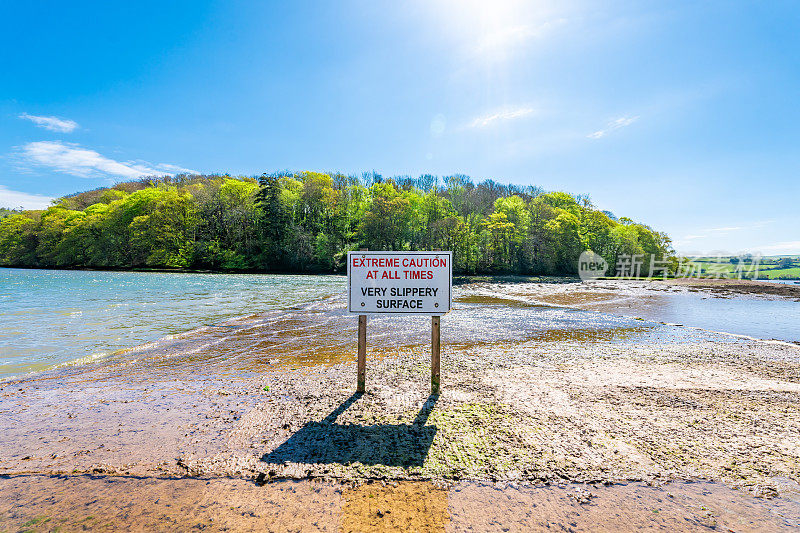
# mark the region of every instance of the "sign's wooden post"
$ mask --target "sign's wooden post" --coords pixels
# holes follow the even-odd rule
[[[432,328],[431,351],[431,393],[437,395],[439,394],[440,386],[440,316],[432,316],[431,319]]]
[[[358,336],[358,351],[357,374],[357,392],[361,393],[365,392],[366,366],[366,336],[367,316],[363,314],[359,315]],[[368,248],[361,248],[360,251],[368,251]]]
[[[439,395],[440,387],[440,316],[432,316],[431,329],[431,394]],[[433,251],[438,252],[442,250],[436,247]]]
[[[366,337],[367,315],[359,315],[358,328],[358,353],[357,386],[357,392],[365,392],[366,353]]]
[[[370,251],[362,249],[348,252],[347,261],[348,291],[348,312],[358,315],[358,342],[357,393],[365,393],[366,375],[366,338],[367,316],[371,314],[412,315],[431,315],[431,393],[438,395],[441,389],[440,368],[440,317],[449,312],[452,306],[452,251]]]

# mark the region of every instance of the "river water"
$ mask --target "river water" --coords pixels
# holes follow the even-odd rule
[[[282,276],[272,275],[81,271],[11,269],[0,268],[0,377],[51,368],[61,364],[89,361],[106,357],[117,351],[232,318],[292,306],[343,291],[347,280],[340,276]]]
[[[352,346],[353,317],[345,312],[346,277],[338,276],[118,272],[0,269],[0,378],[72,364],[87,363],[109,357],[160,353],[165,357],[198,353],[205,357],[234,360],[245,355],[262,354],[264,360],[291,351],[295,359],[308,363],[333,362]],[[685,334],[674,328],[666,332],[660,321],[761,338],[800,342],[800,303],[789,299],[747,297],[721,298],[680,290],[659,291],[629,283],[623,287],[602,286],[589,290],[581,283],[549,284],[522,283],[485,288],[476,283],[455,288],[454,312],[446,317],[451,326],[443,330],[443,342],[477,344],[540,338],[544,341],[568,336],[578,342],[607,337],[656,334],[678,339]],[[429,325],[419,317],[371,317],[370,342],[389,345],[427,343]],[[525,314],[513,313],[509,305],[529,308]]]

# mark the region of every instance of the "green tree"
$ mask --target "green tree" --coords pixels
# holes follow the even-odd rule
[[[404,243],[408,235],[408,223],[410,219],[410,200],[399,193],[393,184],[384,182],[385,183],[376,183],[370,188],[371,204],[368,211],[364,214],[361,229],[366,247],[377,250],[400,250],[404,248]]]
[[[165,188],[149,189],[135,193],[148,195],[144,214],[134,217],[130,224],[131,237],[130,242],[134,264],[155,267],[186,267],[190,265],[194,246],[194,232],[197,222],[197,211],[190,194],[178,192],[175,187]]]
[[[0,220],[0,262],[5,265],[31,266],[36,264],[36,254],[37,236],[35,232],[36,222],[31,218],[22,214],[15,214]]]
[[[374,172],[358,176],[312,172],[264,174],[258,179],[227,175],[182,175],[133,181],[66,196],[44,211],[0,211],[0,264],[25,266],[160,267],[240,270],[342,272],[346,251],[366,247],[377,250],[453,249],[455,271],[464,273],[501,272],[536,274],[574,274],[581,251],[589,249],[601,254],[613,266],[621,256],[641,256],[642,274],[648,274],[651,260],[675,263],[670,237],[647,226],[597,210],[587,196],[575,196],[562,192],[545,193],[538,188],[504,185],[487,179],[476,184],[464,175],[447,176],[443,181],[431,175],[386,178]]]

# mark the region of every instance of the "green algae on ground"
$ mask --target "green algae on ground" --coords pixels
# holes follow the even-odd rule
[[[512,479],[521,477],[521,470],[525,470],[531,463],[531,457],[537,451],[517,446],[523,441],[530,421],[506,405],[497,404],[468,403],[451,408],[439,409],[432,411],[428,423],[438,428],[433,445],[424,465],[425,474],[433,478],[462,479]]]

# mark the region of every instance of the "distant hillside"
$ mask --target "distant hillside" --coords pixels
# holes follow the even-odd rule
[[[782,280],[795,280],[800,279],[800,256],[790,255],[755,256],[751,254],[740,256],[692,257],[692,261],[696,265],[695,272],[699,275],[711,277],[738,277],[740,271],[745,270],[747,278]]]
[[[364,247],[377,250],[453,249],[457,273],[574,274],[579,254],[588,248],[602,255],[613,266],[620,254],[643,254],[642,272],[647,274],[651,253],[661,259],[673,254],[669,237],[644,225],[595,209],[587,197],[484,181],[475,184],[468,176],[456,175],[440,179],[433,176],[384,178],[372,172],[359,176],[305,172],[293,174],[281,173],[252,178],[221,175],[188,175],[132,181],[64,197],[45,210],[9,214],[0,220],[0,264],[10,266],[124,268],[170,268],[299,272],[342,272],[346,251]]]

